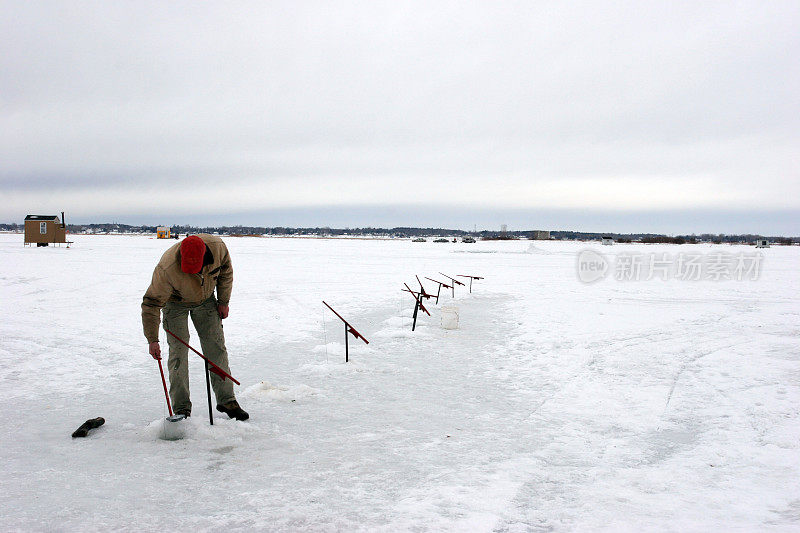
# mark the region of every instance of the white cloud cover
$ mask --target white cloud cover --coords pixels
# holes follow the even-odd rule
[[[800,87],[800,4],[793,2],[682,3],[436,2],[432,3],[160,2],[0,2],[0,186],[4,198],[0,219],[13,220],[33,211],[66,210],[80,218],[202,211],[222,214],[280,208],[445,204],[486,210],[555,208],[636,211],[682,209],[799,211]]]

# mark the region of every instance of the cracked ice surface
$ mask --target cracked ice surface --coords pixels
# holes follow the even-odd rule
[[[236,274],[230,315],[225,328],[233,375],[243,383],[236,395],[252,419],[244,424],[218,416],[209,427],[201,360],[190,359],[194,408],[181,441],[159,440],[166,409],[156,363],[147,355],[138,308],[158,256],[172,243],[143,236],[76,236],[73,248],[23,248],[21,235],[0,235],[0,306],[0,382],[9,411],[0,420],[3,439],[0,497],[4,529],[70,530],[473,531],[515,531],[795,529],[800,522],[800,247],[766,249],[759,281],[699,282],[663,281],[579,283],[575,274],[575,256],[586,244],[561,242],[489,242],[438,245],[405,241],[227,238]],[[471,296],[460,286],[453,301],[448,290],[411,333],[411,296],[399,290],[417,274],[441,279],[438,273],[484,275]],[[343,325],[320,303],[324,298],[371,342],[350,339],[350,364],[344,364]],[[71,432],[86,419],[98,416],[107,423],[84,439],[70,439]],[[441,305],[459,307],[459,330],[439,328]],[[603,252],[676,252],[677,247],[630,245]],[[748,247],[696,245],[692,251],[750,252]]]

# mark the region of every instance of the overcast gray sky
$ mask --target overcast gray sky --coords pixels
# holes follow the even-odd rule
[[[710,2],[497,2],[108,2],[0,1],[0,222],[20,221],[28,213],[47,214],[65,211],[71,221],[275,225],[500,227],[613,231],[800,233],[800,1]]]

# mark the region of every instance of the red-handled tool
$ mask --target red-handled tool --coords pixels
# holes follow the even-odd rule
[[[161,359],[159,357],[158,363],[162,381],[163,386],[166,400],[170,417],[173,416],[170,399],[169,397],[162,365]]]

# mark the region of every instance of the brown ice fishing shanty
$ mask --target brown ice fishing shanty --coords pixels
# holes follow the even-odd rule
[[[66,228],[63,220],[64,216],[62,211],[62,219],[54,215],[29,215],[25,217],[24,232],[24,245],[35,244],[38,246],[47,246],[51,243],[67,243],[66,236]]]

